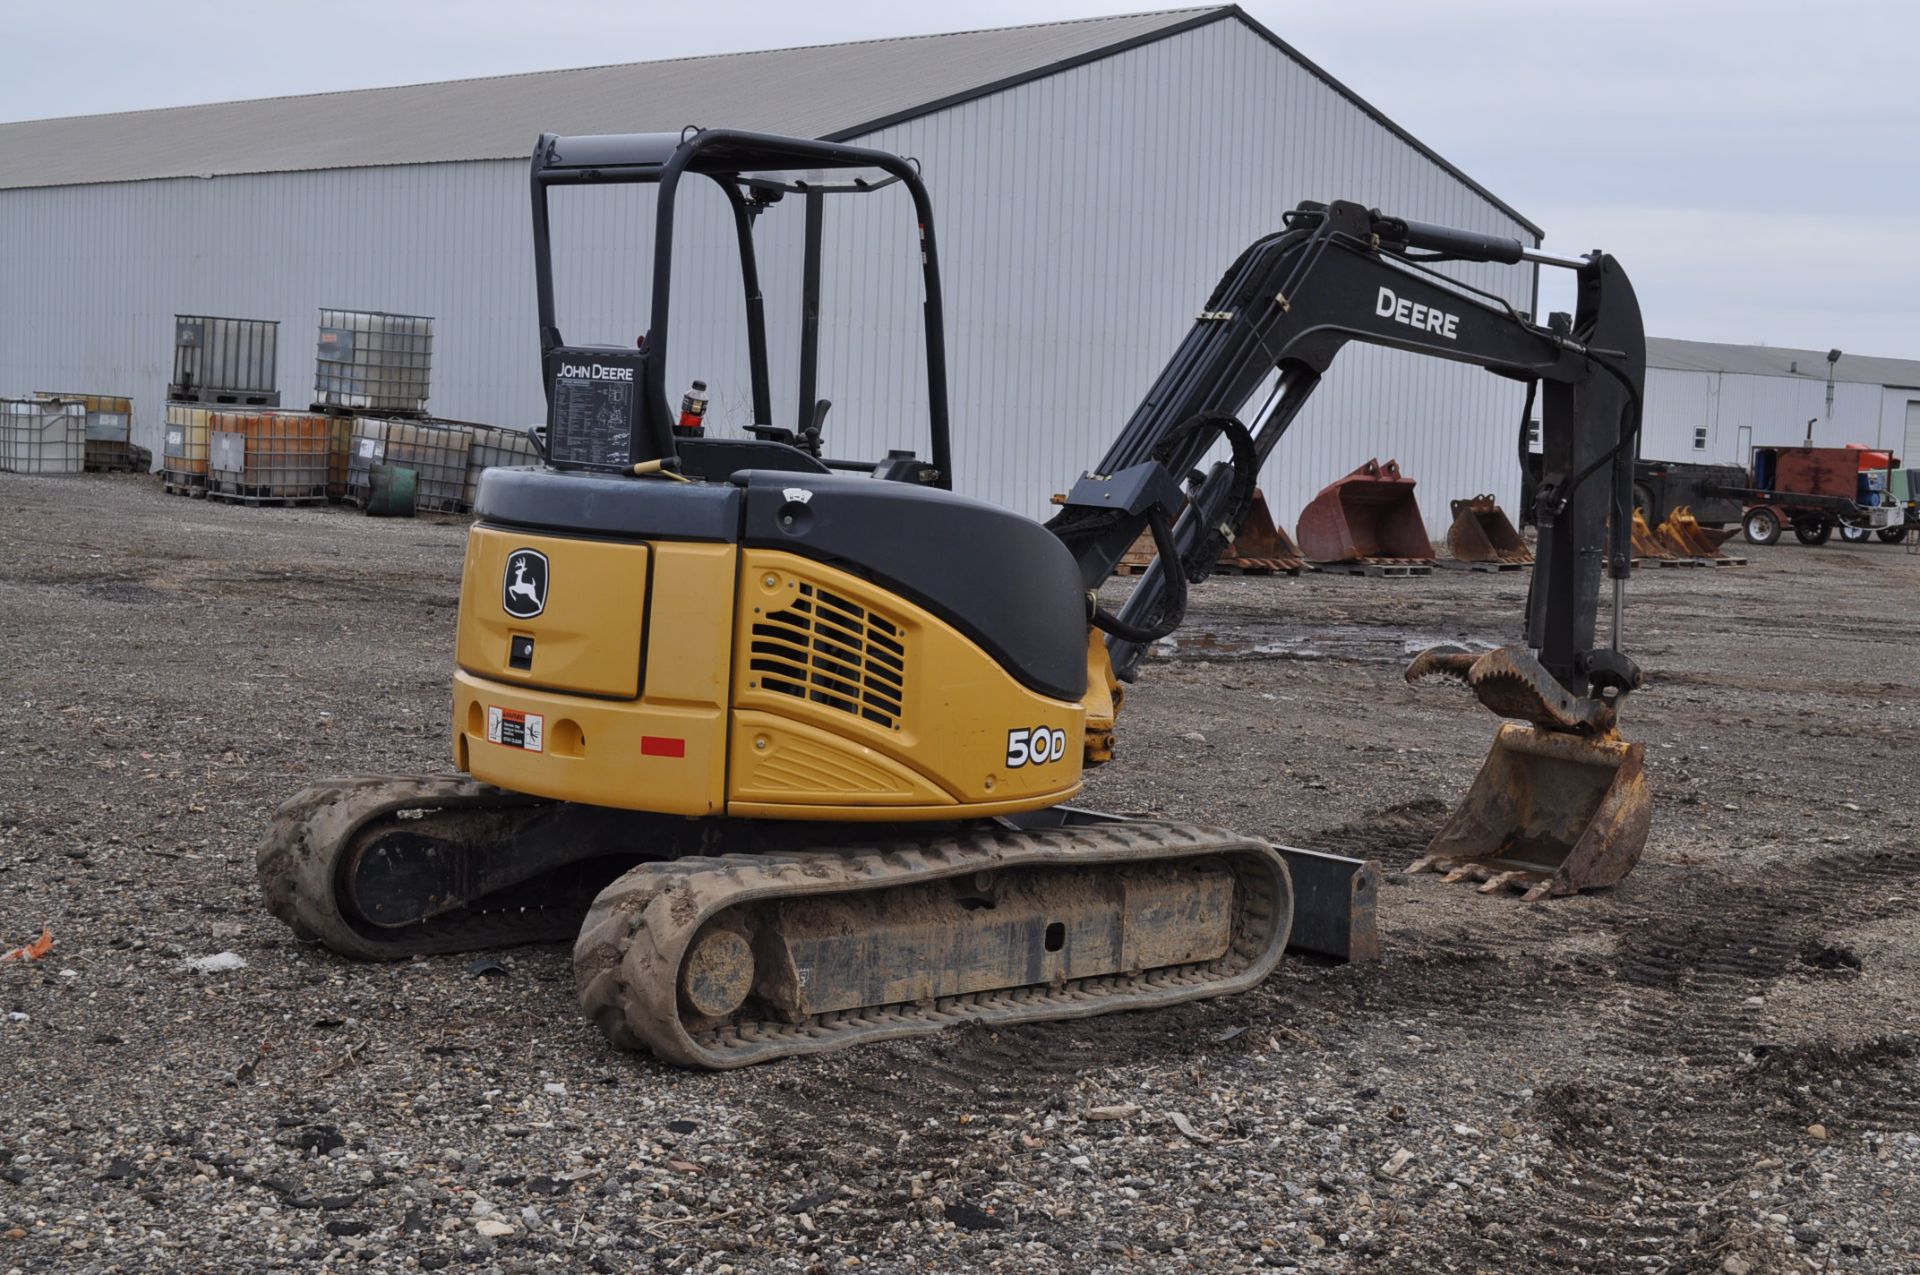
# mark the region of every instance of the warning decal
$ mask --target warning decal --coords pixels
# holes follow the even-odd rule
[[[487,737],[490,742],[534,752],[543,751],[543,730],[544,720],[542,715],[488,705],[487,712]]]

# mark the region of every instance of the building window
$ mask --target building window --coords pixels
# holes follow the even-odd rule
[[[1541,446],[1541,425],[1539,421],[1530,420],[1527,425],[1527,440],[1530,450],[1539,450]]]
[[[1698,450],[1705,450],[1707,446],[1708,432],[1707,427],[1695,427],[1693,438],[1693,449]]]

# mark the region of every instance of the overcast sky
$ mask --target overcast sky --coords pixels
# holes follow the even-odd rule
[[[1620,257],[1638,286],[1651,334],[1920,358],[1920,5],[1904,0],[1832,0],[1816,5],[1765,0],[1615,0],[1603,6],[1523,0],[1247,0],[1245,10],[1545,229],[1547,249],[1571,253],[1602,246]],[[0,120],[16,120],[1023,23],[1163,7],[1125,0],[947,0],[939,5],[854,0],[342,0],[0,0]],[[1571,307],[1548,283],[1547,306]]]

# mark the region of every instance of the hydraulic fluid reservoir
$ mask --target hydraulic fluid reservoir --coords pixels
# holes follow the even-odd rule
[[[679,420],[675,428],[676,435],[684,437],[701,437],[704,432],[704,419],[708,405],[707,384],[703,381],[695,379],[682,401]]]

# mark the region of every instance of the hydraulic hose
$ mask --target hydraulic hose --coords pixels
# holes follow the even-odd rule
[[[1183,622],[1188,601],[1187,580],[1181,565],[1169,517],[1164,510],[1156,507],[1148,512],[1149,527],[1154,540],[1169,594],[1163,603],[1159,617],[1153,624],[1144,626],[1128,623],[1095,604],[1091,622],[1103,631],[1126,642],[1144,646],[1169,635]]]

